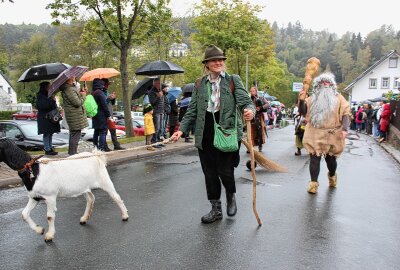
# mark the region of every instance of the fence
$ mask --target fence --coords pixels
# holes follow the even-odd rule
[[[400,101],[392,100],[390,102],[390,107],[392,115],[391,116],[391,124],[397,128],[399,131],[400,129]]]

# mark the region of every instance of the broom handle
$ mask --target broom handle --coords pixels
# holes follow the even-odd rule
[[[248,150],[250,151],[251,163],[251,171],[253,182],[253,212],[255,216],[259,226],[263,225],[262,224],[257,211],[256,206],[256,181],[255,168],[255,164],[254,151],[252,143],[251,127],[251,123],[250,121],[246,121],[247,135],[247,140],[249,145]]]

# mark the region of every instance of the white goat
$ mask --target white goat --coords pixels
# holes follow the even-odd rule
[[[62,160],[52,161],[46,158],[42,158],[38,161],[31,158],[31,156],[16,146],[11,140],[2,138],[0,141],[0,162],[4,162],[12,169],[17,170],[28,191],[29,199],[28,203],[22,213],[22,217],[29,225],[33,230],[39,234],[44,234],[44,228],[39,226],[31,219],[30,214],[40,200],[44,200],[47,205],[47,216],[49,228],[45,236],[45,241],[48,242],[53,240],[55,233],[55,228],[54,224],[56,207],[56,201],[57,197],[75,197],[84,194],[87,201],[85,212],[80,219],[80,224],[84,225],[89,219],[93,210],[94,202],[95,198],[90,189],[99,188],[107,192],[120,208],[122,215],[122,220],[127,221],[129,217],[128,212],[122,200],[116,191],[107,171],[106,166],[106,157],[97,151],[90,153],[81,153]]]

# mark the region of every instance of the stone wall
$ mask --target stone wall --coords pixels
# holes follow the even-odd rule
[[[395,126],[391,124],[389,128],[388,138],[388,142],[392,145],[397,149],[400,150],[400,133],[399,129],[395,127]]]

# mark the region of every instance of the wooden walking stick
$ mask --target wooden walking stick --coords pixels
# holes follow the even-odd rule
[[[251,161],[251,171],[253,182],[253,211],[259,226],[263,225],[262,224],[257,211],[256,206],[256,184],[255,165],[254,151],[252,143],[251,130],[251,123],[250,121],[246,121],[247,133],[247,142],[249,146],[248,149],[250,153]]]
[[[320,61],[317,57],[312,57],[308,59],[306,67],[305,76],[303,80],[303,88],[301,92],[299,94],[299,100],[304,100],[311,85],[314,78],[318,75],[320,66]]]

